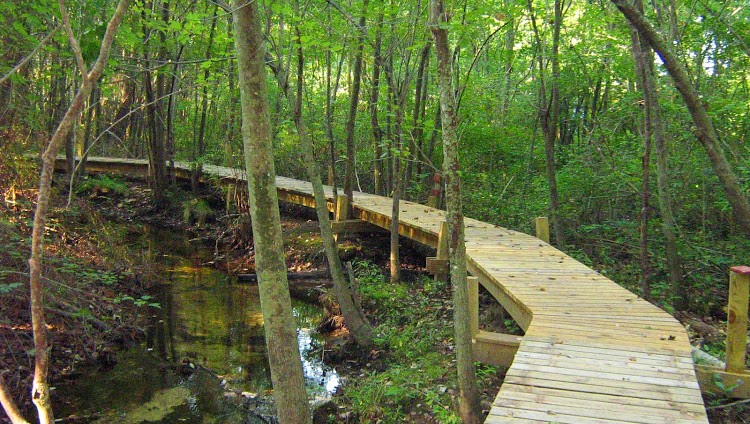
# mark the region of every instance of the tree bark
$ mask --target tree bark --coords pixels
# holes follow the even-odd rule
[[[165,199],[166,168],[164,150],[164,132],[161,123],[163,119],[161,104],[159,97],[159,77],[157,77],[157,93],[154,92],[152,72],[147,68],[143,73],[143,82],[146,99],[147,134],[149,159],[149,182],[152,189],[153,197],[156,204],[161,205]],[[150,41],[152,31],[144,25],[143,56],[145,63],[150,63]],[[147,10],[142,10],[142,17],[145,23]]]
[[[559,214],[559,195],[556,181],[555,144],[558,138],[559,116],[559,71],[558,56],[560,28],[562,17],[562,6],[559,0],[555,0],[555,18],[553,22],[553,44],[551,53],[552,75],[550,99],[548,103],[546,84],[544,74],[544,61],[543,46],[533,13],[531,1],[526,4],[531,16],[532,27],[539,52],[537,56],[538,60],[540,87],[539,106],[540,121],[544,137],[545,145],[546,171],[549,189],[550,202],[549,209],[550,218],[555,234],[556,245],[562,249],[566,244],[564,226]]]
[[[676,56],[666,41],[636,8],[626,0],[611,0],[626,18],[637,30],[640,36],[644,38],[659,55],[673,81],[675,86],[682,96],[694,123],[696,136],[704,148],[709,158],[714,172],[720,181],[726,196],[732,208],[737,223],[746,235],[750,235],[750,204],[727,160],[712,120],[708,113],[704,104],[695,88],[692,84],[685,67]]]
[[[348,119],[345,127],[346,135],[346,151],[344,192],[351,200],[353,197],[353,193],[355,181],[355,156],[356,152],[354,136],[361,81],[363,54],[365,40],[363,32],[359,32],[353,72],[353,78],[351,90],[351,96]],[[368,0],[363,0],[363,10],[359,22],[359,28],[364,28],[366,21],[366,17]]]
[[[640,256],[641,278],[640,284],[642,297],[647,300],[651,300],[651,295],[649,279],[651,272],[648,243],[648,232],[650,213],[650,162],[653,127],[652,110],[645,86],[648,77],[646,67],[646,52],[637,33],[635,29],[631,27],[631,49],[636,67],[637,75],[641,88],[644,93],[644,118],[643,125],[644,153],[642,159],[642,177],[640,231]]]
[[[438,64],[438,83],[442,113],[441,118],[443,133],[444,160],[443,168],[446,184],[446,212],[450,235],[449,243],[451,284],[453,290],[455,343],[456,347],[459,395],[459,413],[463,423],[481,423],[480,395],[476,385],[476,378],[473,358],[468,301],[467,270],[459,172],[457,121],[454,110],[455,98],[452,88],[452,64],[446,29],[439,27],[447,21],[442,0],[430,0],[430,25],[434,39]]]
[[[44,312],[44,291],[41,280],[42,260],[44,231],[51,193],[51,182],[57,153],[65,142],[81,112],[85,101],[89,96],[94,85],[102,73],[108,58],[116,30],[120,23],[130,0],[120,0],[113,16],[109,22],[100,47],[99,56],[88,74],[84,75],[81,86],[69,106],[63,118],[57,127],[47,147],[42,155],[42,168],[40,176],[38,199],[33,223],[31,253],[29,261],[30,273],[30,304],[35,354],[34,360],[35,366],[31,395],[39,416],[39,422],[43,424],[52,424],[54,420],[50,396],[49,374],[50,346],[47,336],[46,320]],[[60,0],[61,8],[65,7]],[[78,43],[70,43],[75,47]]]
[[[267,87],[265,75],[265,51],[257,3],[238,0],[234,3],[234,25],[242,109],[242,131],[245,149],[245,159],[251,203],[251,211],[261,307],[265,323],[265,333],[273,387],[278,410],[278,417],[281,423],[312,423],[311,415],[307,399],[288,286],[275,177]]]
[[[406,185],[411,184],[413,172],[416,162],[420,161],[423,129],[421,118],[424,107],[422,103],[422,97],[423,85],[426,81],[424,77],[428,61],[432,42],[427,42],[422,50],[417,71],[415,88],[414,105],[412,112],[412,128],[410,140],[410,155],[407,160],[404,181]]]
[[[302,117],[302,105],[303,69],[304,61],[302,47],[298,45],[297,78],[297,95],[292,94],[287,75],[279,66],[271,66],[281,89],[288,101],[299,136],[302,154],[308,176],[312,184],[315,201],[315,208],[319,223],[321,234],[321,238],[328,263],[335,293],[347,326],[356,343],[363,348],[371,348],[373,344],[373,330],[363,313],[354,300],[354,295],[346,278],[338,253],[331,227],[330,219],[320,170],[314,156],[314,145]]]
[[[374,187],[375,194],[383,194],[383,166],[382,153],[383,132],[380,126],[378,118],[378,105],[380,90],[380,74],[382,66],[381,45],[382,47],[382,30],[384,15],[382,11],[378,17],[375,38],[373,71],[370,101],[371,123],[374,141],[374,150],[375,154],[373,167]]]
[[[9,390],[8,389],[2,374],[0,372],[0,404],[10,420],[12,424],[30,424],[24,417],[13,400]]]
[[[650,46],[647,41],[638,34],[637,30],[633,26],[634,38],[634,51],[637,43],[637,48],[641,54],[635,55],[637,68],[641,83],[641,88],[644,98],[644,106],[647,118],[646,129],[652,136],[656,145],[657,185],[659,208],[662,221],[662,230],[665,240],[665,252],[667,263],[669,285],[672,296],[672,306],[677,310],[685,310],[688,306],[688,299],[687,286],[682,282],[683,270],[682,260],[678,251],[677,227],[672,207],[673,201],[669,186],[669,175],[668,152],[664,125],[658,91],[655,82],[654,57]],[[639,0],[635,7],[642,11],[642,6]],[[645,299],[648,293],[644,292]]]

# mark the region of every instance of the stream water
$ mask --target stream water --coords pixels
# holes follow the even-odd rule
[[[153,298],[137,299],[151,319],[145,343],[118,355],[116,365],[108,369],[93,367],[81,370],[81,375],[71,386],[61,388],[75,411],[62,411],[81,417],[89,416],[93,422],[153,423],[229,423],[258,422],[248,410],[248,402],[254,405],[250,409],[260,415],[270,414],[267,402],[247,401],[262,398],[270,393],[270,376],[264,338],[263,318],[260,309],[257,285],[238,284],[236,279],[211,267],[199,265],[211,257],[211,250],[170,231],[148,228],[133,237],[134,254],[149,255],[166,268],[161,282],[152,292]],[[320,357],[323,340],[312,330],[322,315],[320,307],[296,301],[293,305],[298,331],[298,339],[309,394],[312,399],[325,399],[338,388],[339,380],[335,371],[324,365]],[[148,305],[158,302],[158,307]]]

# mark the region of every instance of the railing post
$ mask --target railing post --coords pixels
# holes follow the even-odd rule
[[[535,220],[536,233],[536,237],[548,243],[550,242],[549,220],[548,217],[537,217]]]
[[[733,373],[743,373],[745,369],[747,338],[748,302],[750,283],[750,267],[746,266],[734,266],[730,271],[727,332],[726,353],[726,371]]]
[[[478,277],[469,276],[467,277],[468,289],[468,309],[470,321],[470,332],[473,339],[476,336],[479,330],[478,311],[479,304],[478,291]]]

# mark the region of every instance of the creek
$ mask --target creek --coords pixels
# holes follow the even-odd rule
[[[159,423],[235,423],[272,421],[270,373],[264,338],[264,330],[257,285],[238,283],[236,278],[205,264],[212,259],[212,249],[175,231],[145,227],[143,231],[132,234],[130,242],[134,254],[149,255],[148,259],[162,265],[165,270],[150,295],[140,299],[121,299],[136,302],[150,318],[145,340],[142,344],[116,355],[116,363],[110,367],[92,366],[77,370],[79,375],[74,382],[59,388],[66,399],[66,410],[62,416],[92,417],[86,422]],[[337,388],[340,382],[336,372],[322,363],[321,354],[324,341],[314,330],[322,315],[321,307],[294,300],[294,315],[298,331],[298,339],[309,396],[315,401],[326,400]]]

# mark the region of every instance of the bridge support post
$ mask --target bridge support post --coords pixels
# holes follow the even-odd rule
[[[730,273],[729,290],[726,353],[726,371],[733,373],[741,373],[745,371],[747,336],[748,302],[750,283],[750,267],[744,266],[731,267]]]
[[[447,280],[449,273],[449,233],[447,221],[443,221],[441,224],[438,240],[437,251],[436,257],[430,257],[426,258],[426,266],[427,272],[434,275],[436,281],[443,281]]]
[[[478,277],[469,276],[467,277],[468,289],[468,309],[470,321],[470,331],[472,338],[475,338],[479,330],[478,307],[479,309],[478,286]]]
[[[550,242],[550,238],[549,221],[548,217],[537,217],[535,220],[536,233],[536,237],[548,243]]]
[[[336,196],[335,202],[336,200],[334,219],[337,221],[343,221],[349,219],[349,202],[350,200],[348,196],[344,194]]]

